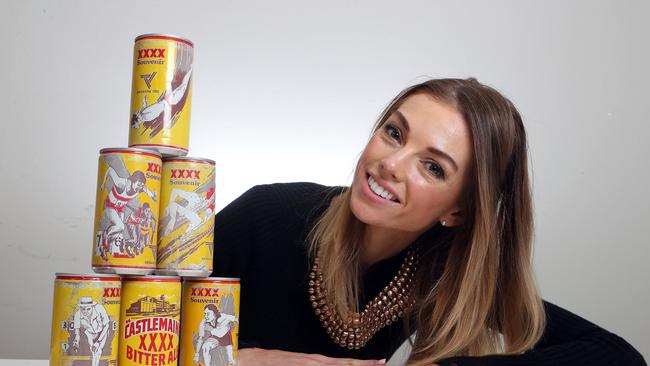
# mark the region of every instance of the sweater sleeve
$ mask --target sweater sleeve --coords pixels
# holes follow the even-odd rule
[[[450,366],[454,365],[463,366],[517,366],[570,366],[574,365],[605,366],[623,365],[630,366],[647,366],[641,354],[622,338],[560,307],[548,302],[544,302],[547,319],[547,324],[543,337],[533,349],[520,355],[498,355],[474,357],[463,356],[446,359],[440,362],[440,366]]]

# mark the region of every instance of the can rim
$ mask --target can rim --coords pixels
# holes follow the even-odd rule
[[[171,282],[180,282],[181,277],[177,276],[157,275],[123,275],[122,278],[125,281],[150,281]]]
[[[212,165],[216,165],[216,162],[214,160],[206,158],[194,157],[190,157],[185,156],[181,157],[167,157],[163,158],[163,163],[166,162],[181,162],[185,161],[187,162],[206,163]]]
[[[58,272],[54,274],[56,278],[63,277],[72,277],[93,278],[114,278],[118,280],[120,279],[120,276],[115,274],[109,274],[87,273],[66,273]]]
[[[171,34],[159,33],[146,33],[148,34],[143,34],[136,37],[134,41],[135,42],[136,42],[143,39],[158,38],[177,40],[187,44],[192,47],[194,46],[193,42],[189,39]]]
[[[240,282],[240,278],[228,277],[214,277],[194,278],[185,277],[184,276],[183,281],[191,282],[206,281],[214,282],[223,281],[235,281]]]
[[[159,152],[152,150],[140,148],[124,147],[112,147],[108,148],[104,148],[100,149],[99,153],[102,154],[119,153],[124,152],[129,153],[147,154],[155,156],[162,159],[162,155]]]

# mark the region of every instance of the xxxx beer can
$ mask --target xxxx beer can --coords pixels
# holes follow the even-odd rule
[[[208,159],[183,157],[163,159],[162,176],[160,225],[158,240],[158,254],[157,273],[193,277],[206,277],[212,272],[213,262],[214,215],[215,203],[215,162]]]
[[[108,148],[100,150],[95,214],[93,254],[92,264],[94,272],[125,274],[152,274],[156,267],[158,213],[162,162],[159,154],[150,150],[123,148]]]
[[[123,281],[120,316],[119,361],[119,366],[136,365],[177,365],[180,328],[181,290],[180,278],[168,276],[126,276]]]
[[[118,330],[120,311],[120,302],[121,284],[120,277],[115,275],[87,274],[67,274],[57,273],[55,277],[50,358],[50,365],[56,366],[65,365],[99,365],[103,366],[117,365],[118,349]]]
[[[183,284],[181,348],[181,365],[235,366],[237,358],[239,318],[240,284],[239,279],[235,278],[184,279]]]
[[[158,151],[165,156],[183,156],[187,154],[189,146],[190,114],[192,94],[193,56],[193,44],[188,40],[174,36],[159,34],[145,34],[135,38],[132,84],[129,146],[153,149]]]

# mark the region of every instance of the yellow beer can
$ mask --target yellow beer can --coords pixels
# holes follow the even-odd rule
[[[202,279],[193,279],[187,278],[183,280],[182,321],[183,326],[181,330],[181,365],[232,366],[236,365],[238,345],[240,292],[240,282],[238,278],[225,278],[211,277]]]
[[[91,274],[69,274],[57,273],[55,277],[50,356],[50,366],[62,366],[85,365],[100,366],[117,365],[118,349],[118,330],[120,311],[121,282],[119,276],[113,275]]]
[[[162,161],[159,154],[150,150],[127,148],[107,148],[101,150],[99,159],[95,216],[92,265],[95,272],[125,274],[152,274],[156,267],[157,241],[157,230]]]
[[[201,158],[177,157],[178,158],[163,158],[161,196],[161,208],[158,241],[158,259],[156,273],[192,277],[206,277],[212,272],[213,264],[213,254],[215,191],[215,161]]]
[[[179,346],[181,298],[181,285],[180,278],[169,276],[125,276],[123,280],[120,317],[119,358],[119,366],[138,365],[150,365],[154,366],[167,365],[177,365]]]
[[[192,93],[193,55],[193,43],[186,39],[175,36],[162,34],[145,34],[135,38],[132,84],[129,147],[147,148],[156,150],[165,156],[183,156],[187,154],[189,147],[190,116]]]

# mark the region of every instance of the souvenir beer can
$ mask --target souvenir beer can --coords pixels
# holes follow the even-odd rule
[[[183,296],[181,321],[183,325],[181,332],[181,365],[235,366],[237,358],[239,321],[240,282],[238,278],[222,278],[213,277],[201,279],[187,278],[183,279]]]
[[[181,283],[179,277],[165,276],[125,276],[123,280],[120,317],[119,358],[119,366],[136,365],[177,365],[179,350],[180,318],[181,302]]]
[[[89,274],[69,274],[57,273],[55,277],[50,358],[50,365],[56,366],[91,365],[105,366],[112,365],[117,365],[121,284],[120,277],[115,275]]]
[[[108,148],[100,150],[95,213],[92,266],[95,272],[125,274],[149,274],[154,272],[156,267],[157,241],[157,230],[162,162],[159,154],[151,150],[127,148]]]
[[[163,159],[162,174],[161,201],[160,223],[158,237],[158,261],[156,273],[192,277],[206,277],[212,272],[213,262],[213,254],[215,191],[215,164],[213,160],[198,158],[179,157]]]
[[[137,147],[157,150],[165,156],[183,156],[187,154],[189,147],[190,116],[192,93],[193,55],[193,44],[188,40],[176,36],[161,34],[145,34],[135,38],[132,83],[129,147]]]

